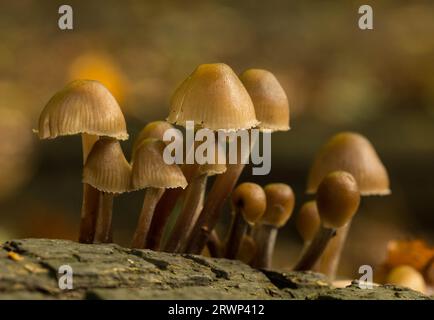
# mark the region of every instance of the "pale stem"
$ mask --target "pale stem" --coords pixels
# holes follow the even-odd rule
[[[154,211],[156,206],[164,191],[164,188],[148,188],[145,193],[143,204],[140,216],[138,222],[137,227],[134,234],[131,246],[135,248],[143,249],[146,245],[146,241],[151,224],[154,215]]]
[[[313,240],[306,251],[302,256],[294,268],[295,271],[299,271],[312,270],[315,265],[319,260],[331,238],[335,235],[336,230],[327,228],[321,225],[320,229],[316,234]]]
[[[81,212],[81,216],[79,236],[79,243],[91,243],[94,241],[96,220],[97,216],[99,191],[91,186],[87,184],[83,184],[83,195]],[[98,140],[98,136],[86,134],[81,134],[82,138],[83,166],[85,164],[87,157],[91,150],[94,144]]]
[[[253,266],[257,268],[268,269],[272,267],[272,261],[276,239],[277,237],[278,229],[271,225],[262,224],[254,229],[254,239],[256,243],[257,249],[256,256],[253,261]]]
[[[207,174],[198,174],[190,183],[187,188],[183,209],[177,218],[176,223],[171,232],[171,234],[165,246],[165,251],[170,252],[180,252],[180,249],[184,247],[186,239],[188,239],[190,229],[192,224],[194,224],[198,209],[200,207],[206,187]]]
[[[113,203],[114,195],[111,193],[100,192],[99,199],[98,209],[98,213],[96,221],[95,235],[94,242],[97,243],[106,243],[111,242],[112,234],[112,217]]]

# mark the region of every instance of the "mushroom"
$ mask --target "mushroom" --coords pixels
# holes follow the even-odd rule
[[[163,155],[165,143],[157,139],[149,138],[142,141],[134,153],[134,157],[132,160],[132,171],[131,184],[133,190],[146,189],[142,208],[136,229],[133,237],[132,244],[132,248],[145,248],[147,237],[154,213],[155,207],[162,195],[165,189],[170,188],[187,187],[187,182],[180,168],[175,164],[168,165],[164,160]]]
[[[321,181],[328,173],[339,170],[345,171],[351,174],[357,182],[361,196],[384,195],[390,194],[389,181],[387,172],[379,157],[371,143],[363,136],[357,133],[349,132],[343,132],[335,135],[321,148],[310,170],[307,185],[307,193],[315,193]],[[347,223],[344,227],[337,230],[336,235],[330,242],[324,253],[320,263],[320,271],[324,273],[333,279],[335,276],[340,257],[351,223]]]
[[[266,207],[266,195],[262,187],[254,183],[245,182],[236,187],[232,194],[232,206],[234,215],[231,229],[226,247],[225,257],[229,259],[235,259],[239,251],[243,237],[246,233],[249,227],[256,223],[261,218],[265,211]]]
[[[116,139],[103,137],[99,139],[94,145],[85,163],[83,173],[83,182],[90,185],[99,191],[99,195],[98,212],[96,221],[94,242],[101,243],[112,242],[112,217],[113,201],[114,195],[129,191],[131,171],[131,167],[123,154],[120,144]]]
[[[316,202],[313,200],[307,202],[303,204],[296,219],[295,224],[297,230],[303,240],[303,248],[302,252],[304,252],[310,244],[318,230],[320,226],[320,219],[319,214],[317,208]]]
[[[356,212],[360,202],[360,193],[356,181],[352,175],[343,171],[334,171],[326,176],[318,187],[316,198],[317,206],[321,221],[320,227],[311,243],[294,268],[294,270],[310,270],[317,262],[330,240],[335,234],[336,230],[349,223]]]
[[[85,163],[88,155],[93,145],[101,135],[120,140],[124,140],[128,139],[125,120],[121,110],[113,95],[98,81],[88,80],[77,80],[68,84],[65,88],[58,92],[51,98],[42,111],[39,120],[39,126],[37,132],[40,139],[53,139],[59,136],[81,134],[82,139],[83,157],[83,164]],[[80,226],[79,241],[83,243],[92,243],[94,239],[96,218],[98,207],[98,191],[84,182],[83,187],[83,195]]]
[[[189,165],[194,166],[192,175],[190,179],[189,184],[185,191],[185,197],[182,209],[176,220],[175,224],[171,231],[169,238],[165,246],[165,251],[170,252],[183,252],[187,244],[192,228],[196,222],[203,204],[206,188],[207,181],[208,177],[224,173],[226,170],[226,165],[218,163],[218,154],[223,152],[219,147],[219,143],[216,143],[216,151],[214,157],[214,163],[208,163],[201,165]],[[214,237],[218,236],[214,233]],[[192,148],[193,153],[195,148]]]
[[[390,284],[402,286],[410,288],[410,289],[418,291],[422,293],[426,293],[427,291],[426,285],[423,277],[421,273],[414,268],[410,266],[406,265],[402,265],[392,269],[389,273],[386,279],[385,283]]]
[[[292,215],[295,202],[294,194],[290,186],[282,183],[272,183],[265,186],[264,189],[266,196],[266,209],[265,213],[254,228],[254,238],[257,245],[257,253],[253,263],[254,266],[258,268],[270,268],[272,263],[272,258],[278,231],[278,229],[284,226]]]
[[[205,64],[198,66],[194,72],[179,86],[172,97],[170,111],[167,120],[172,123],[187,126],[187,121],[194,121],[197,127],[204,128],[215,131],[227,131],[246,130],[258,124],[251,98],[237,76],[228,65],[220,63],[214,64]],[[188,244],[185,250],[190,253],[200,253],[207,242],[210,233],[215,226],[220,214],[220,209],[226,197],[232,190],[240,173],[236,165],[228,165],[228,179],[223,179],[223,183],[214,183],[209,195],[187,242]],[[189,193],[184,203],[190,203],[191,210],[190,215],[194,214],[199,205],[199,197],[193,193]],[[195,189],[197,184],[201,183],[201,179],[193,179],[190,188]]]
[[[250,96],[253,103],[257,120],[259,121],[258,128],[266,132],[279,131],[285,131],[289,130],[289,123],[290,117],[288,100],[284,91],[279,82],[271,72],[265,70],[255,69],[249,69],[240,75],[240,79],[245,88]],[[193,233],[194,238],[190,239],[188,251],[192,253],[199,253],[206,242],[206,235],[214,228],[226,199],[230,194],[235,186],[245,166],[242,162],[235,164],[228,164],[226,172],[215,179]]]

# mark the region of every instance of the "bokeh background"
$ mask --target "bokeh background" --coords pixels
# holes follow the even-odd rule
[[[74,8],[74,31],[60,31],[57,24],[60,1],[0,1],[0,240],[23,237],[77,238],[81,198],[81,142],[78,136],[40,142],[31,130],[36,127],[39,113],[50,97],[73,78],[94,78],[106,84],[121,104],[128,123],[131,139],[122,145],[129,158],[132,139],[144,124],[167,116],[169,98],[176,87],[199,63],[226,62],[237,72],[253,67],[268,69],[276,75],[287,92],[291,107],[291,131],[273,134],[272,172],[266,177],[252,177],[248,168],[241,179],[262,183],[285,182],[292,186],[297,196],[296,211],[308,197],[304,194],[306,176],[316,151],[334,133],[344,130],[359,131],[371,140],[390,173],[393,195],[386,197],[365,197],[352,226],[340,273],[348,276],[356,274],[360,264],[378,265],[384,258],[388,241],[395,239],[421,239],[433,245],[434,236],[434,3],[430,1],[162,1],[67,1]],[[115,241],[128,246],[144,194],[137,192],[118,197],[115,202]],[[291,220],[280,233],[276,252],[275,267],[289,267],[299,255],[301,241]],[[363,4],[372,4],[374,11],[374,30],[364,32],[358,28],[358,7]]]

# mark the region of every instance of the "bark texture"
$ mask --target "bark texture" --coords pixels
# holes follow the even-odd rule
[[[392,286],[382,286],[369,290],[360,289],[355,282],[347,288],[339,289],[332,287],[323,275],[311,272],[289,272],[285,273],[274,271],[256,270],[238,261],[222,259],[216,259],[186,254],[183,255],[124,248],[114,244],[84,244],[63,240],[34,239],[11,240],[0,246],[0,299],[430,299],[428,297],[408,289]],[[61,276],[58,272],[61,265],[70,265],[73,271],[73,290],[60,290],[58,283]]]

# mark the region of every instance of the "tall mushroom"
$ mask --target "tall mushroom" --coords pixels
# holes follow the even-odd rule
[[[373,146],[366,137],[360,134],[352,132],[343,132],[335,135],[322,147],[316,157],[310,170],[307,185],[307,193],[311,194],[315,193],[321,180],[329,173],[339,170],[345,171],[351,174],[357,182],[361,196],[372,196],[377,195],[382,196],[390,194],[389,181],[387,170],[381,161]],[[331,278],[335,277],[340,257],[351,223],[349,223],[345,226],[337,230],[337,234],[330,242],[324,253],[320,263],[320,270],[326,274]]]
[[[85,163],[83,173],[83,182],[90,185],[99,191],[99,195],[98,212],[96,221],[94,242],[101,243],[112,242],[112,217],[113,201],[114,195],[129,191],[130,184],[131,168],[122,151],[120,144],[116,139],[108,138],[100,138],[94,145]]]
[[[294,194],[290,186],[282,183],[272,183],[265,186],[264,189],[266,196],[266,202],[267,204],[265,213],[254,228],[254,238],[257,245],[257,253],[252,265],[258,268],[270,268],[272,263],[272,257],[277,236],[278,229],[284,226],[291,216],[294,208],[295,200]]]
[[[221,63],[215,64],[205,64],[198,66],[194,72],[181,84],[173,95],[169,115],[167,120],[172,123],[187,126],[186,121],[193,121],[197,127],[217,131],[227,131],[246,130],[257,125],[257,121],[253,104],[249,95],[237,76],[229,66]],[[228,165],[227,173],[230,178],[214,184],[191,234],[186,251],[192,253],[200,253],[207,242],[208,238],[218,219],[222,202],[233,188],[239,175],[239,170],[232,170],[237,165]],[[186,202],[193,201],[192,210],[198,207],[198,197],[186,199]],[[193,189],[195,184],[201,181],[193,181]]]
[[[285,131],[289,130],[289,123],[290,117],[288,99],[283,89],[278,81],[272,73],[268,71],[260,69],[249,69],[240,75],[240,79],[251,98],[255,109],[256,117],[259,122],[258,128],[264,131],[270,132],[275,131]],[[199,253],[206,242],[206,234],[214,228],[226,199],[230,194],[235,186],[245,166],[242,162],[235,164],[228,164],[226,172],[216,178],[210,191],[201,214],[194,233],[195,238],[190,239],[189,248],[189,252],[194,253]]]
[[[180,168],[175,164],[167,164],[164,159],[163,154],[165,146],[166,147],[165,143],[160,140],[150,138],[142,141],[139,146],[135,151],[132,161],[132,171],[131,184],[133,190],[146,189],[142,208],[136,229],[133,236],[132,245],[133,248],[145,248],[147,237],[154,213],[155,207],[162,195],[165,189],[170,188],[187,187],[187,182]]]
[[[357,183],[352,175],[343,171],[336,171],[327,175],[320,184],[317,191],[316,200],[318,211],[321,221],[320,227],[311,243],[294,268],[294,270],[310,270],[317,262],[330,240],[335,234],[337,229],[342,227],[349,223],[356,212],[360,202],[360,195]]]
[[[264,214],[266,207],[266,195],[262,187],[254,183],[245,182],[236,187],[232,194],[232,201],[233,213],[234,213],[232,226],[226,247],[225,257],[229,259],[235,259],[239,252],[243,238],[246,234],[248,227],[256,223]]]
[[[120,140],[124,140],[128,139],[125,120],[121,110],[113,95],[102,84],[97,81],[89,80],[75,80],[53,96],[46,105],[42,111],[39,119],[38,134],[40,139],[52,139],[61,136],[80,134],[82,138],[83,158],[83,164],[85,163],[88,155],[94,143],[102,136],[109,137]],[[94,239],[96,221],[98,206],[98,190],[85,183],[83,185],[83,199],[82,203],[79,241],[83,243],[92,243]]]

